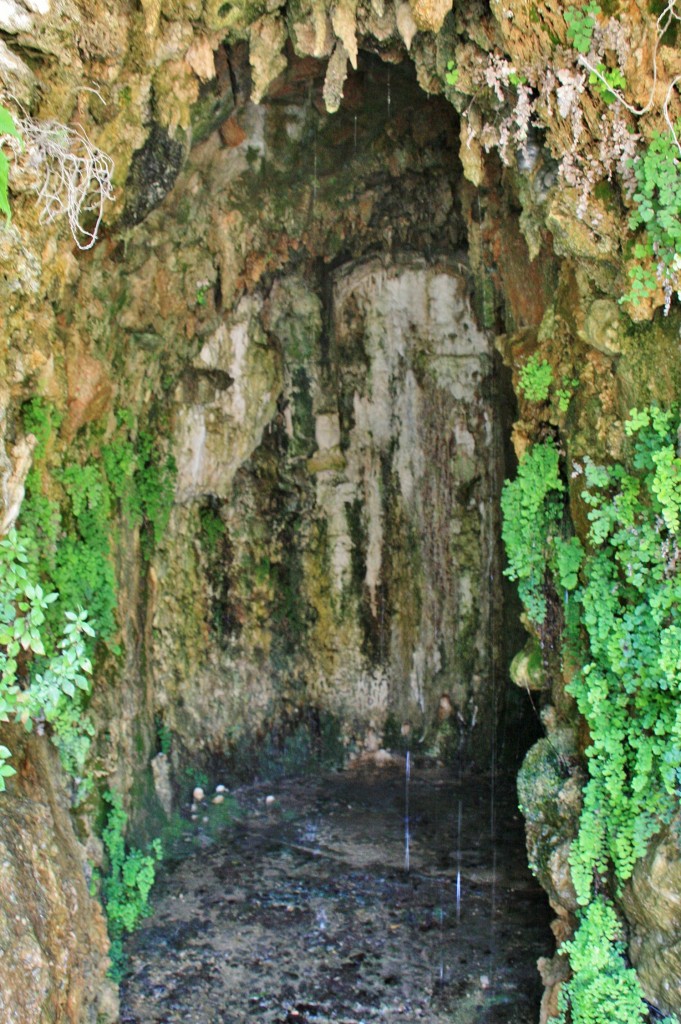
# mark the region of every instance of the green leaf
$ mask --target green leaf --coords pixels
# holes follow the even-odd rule
[[[0,149],[0,212],[4,214],[8,225],[11,220],[11,213],[8,195],[9,173],[9,163],[5,154]]]
[[[13,117],[7,108],[0,104],[0,135],[10,135],[20,140],[21,140],[21,136],[17,128]]]

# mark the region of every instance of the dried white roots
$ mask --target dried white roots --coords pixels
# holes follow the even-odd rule
[[[81,126],[69,127],[54,121],[37,121],[31,118],[17,119],[16,123],[25,145],[29,163],[36,171],[41,185],[36,187],[41,208],[41,221],[50,223],[63,213],[68,219],[72,235],[79,249],[87,250],[93,247],[97,239],[106,200],[113,200],[112,179],[114,165],[112,159],[93,145]],[[83,222],[92,213],[96,214],[94,227],[86,228]]]

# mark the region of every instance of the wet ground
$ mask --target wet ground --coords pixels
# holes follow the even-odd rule
[[[153,897],[154,914],[129,942],[130,973],[122,988],[121,1024],[351,1024],[425,1022],[438,1024],[536,1024],[541,990],[535,964],[538,956],[552,953],[547,902],[526,867],[522,827],[512,784],[486,779],[457,779],[435,770],[413,772],[409,786],[409,872],[405,871],[405,768],[369,771],[350,771],[238,791],[241,818],[215,843],[200,816],[187,846],[200,848],[162,873]]]

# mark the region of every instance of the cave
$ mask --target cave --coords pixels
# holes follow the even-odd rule
[[[645,194],[642,137],[666,157],[661,134],[677,103],[673,81],[657,121],[644,107],[645,87],[673,74],[674,3],[654,17],[631,2],[573,7],[475,2],[464,9],[428,0],[277,4],[115,0],[93,13],[74,1],[62,22],[47,0],[18,0],[0,12],[3,155],[0,178],[0,281],[5,319],[0,390],[1,555],[6,578],[0,634],[0,853],[5,891],[0,910],[0,1013],[18,1024],[136,1021],[134,1002],[164,988],[146,961],[154,944],[172,958],[201,935],[162,916],[183,885],[197,915],[214,904],[189,876],[198,863],[228,885],[215,845],[256,883],[274,869],[254,866],[250,843],[311,859],[328,856],[295,830],[307,786],[312,819],[357,805],[383,838],[389,874],[376,891],[352,889],[359,906],[394,898],[404,917],[374,911],[387,932],[419,931],[426,961],[447,929],[455,936],[463,895],[490,894],[492,921],[509,895],[504,928],[483,934],[465,980],[429,965],[430,1020],[591,1021],[589,999],[611,1024],[679,1011],[676,736],[673,720],[676,594],[657,621],[646,574],[671,591],[678,561],[677,530],[678,270],[663,187]],[[306,879],[321,963],[334,908],[338,847]],[[489,968],[516,925],[535,929],[525,951],[507,956],[527,991],[517,1006]],[[179,889],[166,880],[160,919],[128,938],[145,913],[161,837]],[[306,1001],[296,986],[281,1019],[263,997],[238,1012],[289,1021],[318,1020],[326,995]],[[554,913],[551,937],[542,890],[521,873],[501,896],[501,845],[526,858]],[[352,974],[368,957],[352,927],[336,951],[352,1014]],[[228,897],[298,919],[302,894],[277,894]],[[254,826],[216,824],[234,811],[230,790],[242,792]],[[143,987],[118,989],[124,945]],[[408,801],[435,859],[418,861]],[[490,876],[465,856],[480,841],[491,859]],[[299,986],[305,971],[286,948],[277,955]],[[399,985],[389,955],[381,969],[382,992]],[[656,677],[655,716],[640,696]],[[408,872],[423,902],[407,908]],[[187,988],[211,981],[206,959]],[[614,992],[625,993],[616,1021],[608,1017]],[[641,72],[640,52],[653,53],[653,71]],[[391,810],[404,833],[393,850]],[[590,968],[579,942],[597,949]]]

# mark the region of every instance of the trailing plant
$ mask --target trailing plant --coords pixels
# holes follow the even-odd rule
[[[156,864],[163,858],[160,840],[153,840],[147,853],[135,848],[127,848],[125,841],[125,830],[127,815],[123,809],[121,795],[114,791],[108,790],[102,795],[109,807],[106,825],[101,833],[109,864],[108,874],[102,879],[102,895],[107,917],[109,935],[111,942],[110,956],[112,963],[110,974],[116,981],[120,980],[124,972],[123,937],[137,928],[144,917],[150,914],[149,896],[156,874]]]
[[[612,905],[601,897],[596,897],[583,914],[579,928],[572,941],[565,943],[561,948],[569,957],[574,976],[567,985],[562,986],[559,995],[559,1016],[553,1019],[559,1024],[569,1021],[581,1024],[641,1024],[648,1016],[635,970],[626,966],[624,958],[625,945],[621,938],[621,927]]]
[[[562,537],[564,484],[559,473],[559,452],[551,440],[531,447],[520,461],[516,478],[505,483],[501,499],[503,519],[502,534],[509,565],[504,572],[510,579],[518,582],[518,591],[531,621],[538,627],[544,622],[547,608],[546,595],[552,569],[558,587],[562,590],[573,590],[577,584],[577,574],[583,553],[579,539]]]
[[[620,301],[640,301],[662,284],[665,292],[665,312],[669,309],[672,293],[680,290],[681,252],[681,154],[675,132],[655,132],[648,146],[631,164],[638,185],[633,196],[636,207],[629,219],[629,227],[635,231],[642,226],[645,230],[644,240],[634,246],[633,253],[639,263],[630,269],[631,290]],[[676,133],[681,129],[677,123]]]
[[[579,902],[585,905],[590,899],[594,874],[604,873],[611,862],[619,883],[630,877],[635,861],[645,853],[648,840],[676,808],[681,787],[681,718],[677,713],[681,684],[681,555],[679,544],[681,497],[681,460],[676,453],[678,413],[654,408],[633,413],[625,431],[633,440],[631,470],[620,464],[605,468],[586,461],[586,489],[583,496],[589,507],[591,552],[584,564],[584,581],[579,594],[582,626],[588,641],[589,659],[569,686],[590,730],[589,771],[579,835],[570,858]]]
[[[584,792],[578,835],[569,854],[572,876],[582,913],[575,939],[563,947],[570,957],[573,975],[562,991],[559,1021],[577,1024],[629,1024],[646,1018],[642,994],[634,973],[626,967],[615,911],[600,895],[613,881],[618,888],[630,877],[636,860],[644,854],[651,836],[677,811],[681,782],[681,554],[681,458],[678,453],[679,411],[653,408],[633,411],[625,428],[631,447],[626,463],[602,467],[584,459],[585,489],[582,496],[589,510],[589,547],[585,553],[576,538],[556,543],[564,486],[560,481],[558,452],[546,443],[536,445],[522,458],[516,480],[505,485],[502,503],[510,577],[516,578],[530,618],[540,623],[542,588],[572,589],[571,608],[579,610],[577,626],[582,636],[582,665],[568,687],[588,725],[590,744],[586,752],[589,776]]]
[[[55,642],[46,617],[47,610],[59,600],[57,592],[46,592],[38,581],[25,544],[14,529],[0,541],[0,577],[2,584],[0,595],[0,722],[17,721],[28,731],[49,725],[66,769],[73,775],[81,774],[94,728],[83,713],[81,696],[89,694],[91,666],[85,642],[95,635],[84,610],[61,612],[61,638]],[[12,753],[3,745],[0,751],[0,791],[5,789],[5,779],[15,771],[7,762]]]

